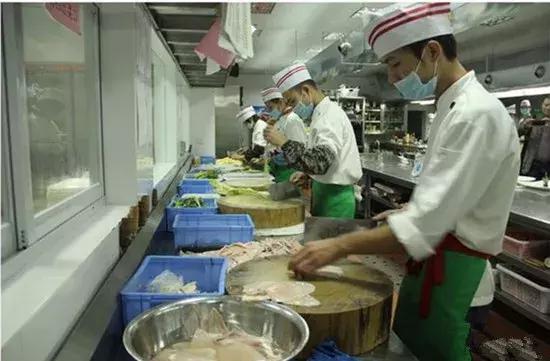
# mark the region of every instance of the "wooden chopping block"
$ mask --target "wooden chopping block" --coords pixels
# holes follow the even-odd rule
[[[373,284],[372,288],[347,282],[332,280],[318,280],[306,281],[314,285],[316,289],[312,296],[321,302],[321,306],[313,307],[290,306],[304,318],[308,324],[310,331],[310,338],[300,357],[307,358],[313,348],[327,338],[335,339],[339,348],[346,353],[353,355],[361,355],[370,351],[387,340],[389,336],[393,293],[393,284],[389,277],[380,271],[347,261],[342,261],[336,265],[342,268],[346,277],[366,281]],[[286,268],[291,257],[285,256],[251,261],[238,266],[229,272],[227,280],[227,290],[230,295],[240,295],[245,285],[259,281],[287,281],[292,280]]]
[[[251,217],[257,229],[274,228],[286,227],[300,224],[304,222],[305,217],[304,206],[302,201],[298,199],[294,199],[282,201],[274,201],[267,197],[259,195],[238,195],[223,197],[217,202],[221,213],[230,214],[249,214]]]

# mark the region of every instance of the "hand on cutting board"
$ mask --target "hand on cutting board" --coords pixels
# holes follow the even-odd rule
[[[276,147],[280,147],[281,146],[287,142],[287,138],[273,126],[269,125],[265,128],[264,133],[264,138],[270,143],[276,146]]]
[[[345,253],[340,246],[340,239],[332,238],[307,243],[302,250],[293,257],[289,264],[289,269],[293,271],[298,275],[306,275],[311,274],[318,269],[324,266],[328,265],[345,256]]]
[[[407,203],[403,203],[405,204],[400,204],[401,208],[397,209],[391,209],[380,213],[373,217],[372,220],[377,221],[382,221],[386,220],[389,215],[400,212],[404,211],[407,207]]]
[[[301,172],[294,172],[291,176],[289,180],[291,183],[297,186],[302,187],[304,186],[307,180],[307,176],[305,173]]]

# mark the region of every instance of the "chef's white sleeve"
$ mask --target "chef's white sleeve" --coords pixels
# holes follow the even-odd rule
[[[489,153],[492,134],[490,130],[476,122],[483,122],[483,118],[474,120],[464,120],[452,125],[443,132],[441,144],[425,166],[406,210],[392,215],[388,219],[388,223],[392,231],[411,257],[418,261],[422,260],[435,253],[435,249],[447,233],[454,230],[457,220],[467,213],[472,211],[476,204],[487,188],[497,171],[499,163],[496,159],[491,159]]]
[[[296,141],[305,144],[307,140],[306,136],[305,127],[301,119],[296,116],[295,118],[291,115],[288,120],[288,122],[285,128],[285,136],[290,140]]]
[[[267,123],[262,120],[258,120],[254,127],[253,131],[252,140],[253,144],[264,147],[268,144],[264,137],[264,131],[267,126]]]
[[[331,127],[325,126],[311,129],[312,141],[312,146],[325,146],[329,148],[336,157],[340,154],[343,147],[341,131],[339,133]]]

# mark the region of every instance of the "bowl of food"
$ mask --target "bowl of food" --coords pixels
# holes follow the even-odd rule
[[[231,297],[207,297],[183,300],[159,306],[148,311],[135,318],[125,329],[123,339],[124,347],[134,359],[140,361],[184,361],[200,359],[206,361],[282,361],[291,360],[301,352],[309,339],[309,329],[304,319],[293,310],[285,306],[269,302],[244,302]]]

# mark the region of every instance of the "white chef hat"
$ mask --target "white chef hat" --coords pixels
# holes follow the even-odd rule
[[[366,31],[368,43],[380,59],[387,55],[391,52],[413,43],[438,36],[452,34],[453,30],[450,19],[451,10],[450,3],[446,2],[444,3],[424,3],[404,4],[393,9],[386,13],[374,13],[371,15],[372,19],[367,26]]]
[[[509,114],[512,115],[516,115],[516,106],[517,105],[513,104],[511,105],[506,108]]]
[[[282,93],[305,81],[312,79],[308,70],[304,63],[295,63],[282,70],[273,76],[273,80],[277,87]]]
[[[275,87],[272,87],[262,90],[261,95],[264,102],[265,103],[268,101],[275,99],[279,99],[283,98],[283,97],[279,89]]]
[[[236,118],[241,122],[243,122],[247,120],[253,116],[257,114],[252,106],[249,106],[244,108],[238,113],[237,112]]]
[[[520,107],[531,107],[531,104],[529,100],[527,99],[525,99],[520,102]]]

